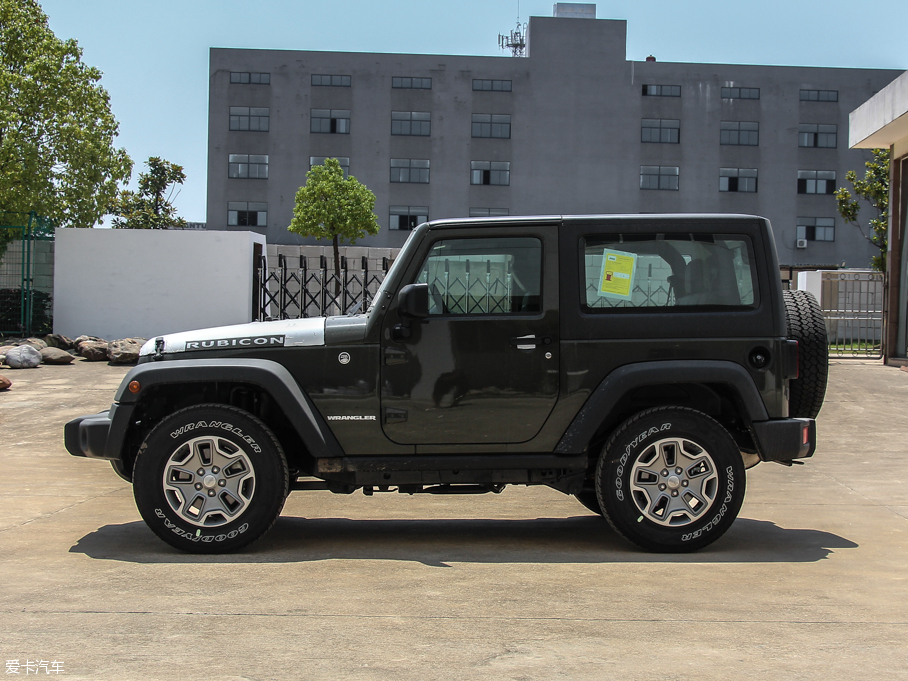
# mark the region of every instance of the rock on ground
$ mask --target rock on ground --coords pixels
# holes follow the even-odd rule
[[[24,338],[26,337],[20,337],[18,338],[6,338],[5,343],[9,346],[17,346],[28,345],[37,350],[40,350],[49,345],[42,339],[34,337]]]
[[[101,338],[92,336],[85,335],[81,335],[72,341],[73,343],[73,348],[75,349],[76,353],[81,355],[81,348],[83,343],[88,342],[96,342],[107,343],[107,341]]]
[[[48,347],[53,347],[65,350],[69,350],[74,348],[74,344],[72,340],[67,337],[60,334],[49,334],[45,336],[44,340]]]
[[[9,350],[6,355],[6,362],[10,367],[15,369],[26,368],[36,368],[42,361],[42,357],[39,351],[30,345],[20,345]]]
[[[90,361],[106,361],[108,358],[108,343],[104,341],[94,341],[86,340],[76,345],[82,357]]]
[[[70,364],[74,359],[73,355],[57,347],[48,347],[41,350],[39,350],[45,364],[54,365],[61,365]]]
[[[138,362],[139,356],[139,352],[146,339],[136,338],[129,338],[111,341],[108,346],[108,356],[112,364],[134,364]]]
[[[0,391],[7,390],[11,385],[11,381],[4,376],[0,375]]]

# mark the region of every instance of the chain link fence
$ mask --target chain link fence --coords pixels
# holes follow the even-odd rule
[[[33,213],[0,211],[0,334],[24,336],[35,333],[50,333],[52,326],[52,309],[53,277],[52,245],[54,234],[54,225],[50,220]]]

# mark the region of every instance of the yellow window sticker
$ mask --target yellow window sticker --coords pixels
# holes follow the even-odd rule
[[[637,261],[637,254],[626,252],[610,250],[605,250],[603,254],[603,261],[598,290],[600,296],[625,300],[631,300],[633,291],[633,284]]]

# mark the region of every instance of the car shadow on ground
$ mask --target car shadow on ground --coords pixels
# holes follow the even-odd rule
[[[80,539],[69,551],[96,559],[146,563],[291,563],[330,560],[392,560],[418,562],[429,566],[448,567],[450,563],[711,563],[813,562],[825,559],[837,549],[857,548],[858,544],[834,534],[818,530],[785,528],[768,521],[739,518],[725,536],[709,547],[693,554],[649,554],[625,542],[598,516],[512,520],[484,519],[353,520],[344,518],[319,518],[281,517],[265,538],[238,552],[224,555],[199,555],[182,553],[161,542],[142,522],[106,525]]]

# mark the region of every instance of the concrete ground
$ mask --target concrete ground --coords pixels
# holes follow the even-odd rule
[[[79,361],[69,366],[5,372],[14,383],[0,402],[0,663],[45,662],[50,674],[76,679],[624,679],[908,679],[908,417],[908,374],[874,362],[839,361],[831,367],[830,391],[819,421],[820,450],[804,467],[762,464],[748,472],[748,496],[738,520],[720,541],[695,555],[649,555],[626,544],[572,498],[545,488],[508,488],[500,495],[453,497],[293,493],[269,536],[239,554],[210,557],[183,555],[158,540],[139,519],[129,487],[105,463],[70,457],[63,448],[62,427],[70,418],[106,408],[127,369]]]

